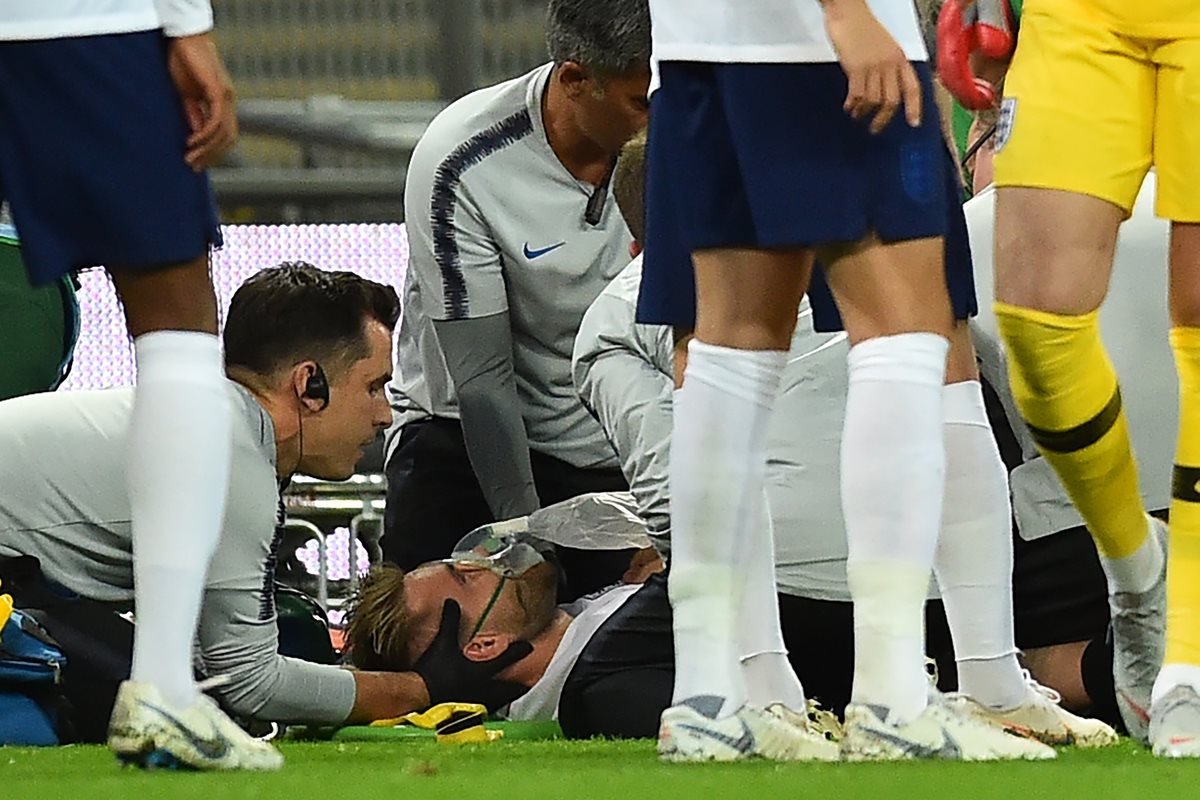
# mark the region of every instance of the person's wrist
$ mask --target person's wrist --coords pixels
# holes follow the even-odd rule
[[[413,699],[418,703],[419,707],[424,708],[432,705],[432,699],[427,682],[423,676],[416,675],[415,685],[412,692]]]
[[[171,43],[176,43],[189,44],[193,43],[198,44],[211,44],[212,40],[211,34],[211,30],[196,33],[192,33],[175,36],[166,36]]]

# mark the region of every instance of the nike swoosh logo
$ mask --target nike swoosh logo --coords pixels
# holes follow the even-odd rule
[[[755,746],[755,739],[744,720],[739,719],[742,729],[741,737],[736,738],[724,733],[706,727],[680,723],[678,727],[707,737],[723,744],[740,753],[752,753]]]
[[[565,241],[542,248],[531,249],[528,242],[524,243],[523,250],[524,256],[530,260],[534,260],[565,245]]]
[[[230,750],[230,743],[227,738],[214,728],[212,737],[206,738],[200,737],[185,724],[177,718],[162,708],[143,701],[139,701],[141,705],[156,712],[172,724],[188,742],[194,746],[204,757],[214,760],[224,759]]]
[[[873,727],[869,727],[871,734],[896,746],[906,753],[916,758],[929,759],[962,760],[962,750],[942,726],[941,729],[941,741],[937,747],[921,744]]]
[[[1118,695],[1130,708],[1140,720],[1148,724],[1150,721],[1150,717],[1149,713],[1132,699],[1128,692],[1119,689]]]
[[[1192,736],[1174,736],[1169,738],[1169,744],[1173,746],[1192,743],[1196,738]]]

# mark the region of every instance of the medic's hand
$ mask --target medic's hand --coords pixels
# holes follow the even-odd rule
[[[528,688],[520,684],[499,680],[495,676],[531,653],[534,648],[526,641],[513,642],[503,653],[489,661],[472,661],[465,656],[459,643],[459,634],[462,612],[457,602],[447,598],[443,605],[440,627],[431,645],[417,661],[413,669],[425,682],[431,706],[446,702],[472,702],[484,704],[490,712],[505,706],[526,692]]]

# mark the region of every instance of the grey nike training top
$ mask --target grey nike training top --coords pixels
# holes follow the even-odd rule
[[[461,419],[470,458],[493,513],[501,520],[528,514],[538,506],[527,452],[530,448],[582,468],[617,467],[616,457],[600,426],[582,406],[572,384],[570,362],[575,333],[589,304],[628,261],[629,233],[608,188],[598,224],[587,223],[584,211],[597,188],[572,176],[549,146],[540,105],[554,66],[548,63],[516,79],[472,93],[451,105],[434,119],[412,155],[405,188],[405,210],[411,257],[404,286],[404,311],[397,338],[395,379],[389,388],[396,423],[389,433],[388,455],[395,451],[398,430],[406,423],[431,415]]]

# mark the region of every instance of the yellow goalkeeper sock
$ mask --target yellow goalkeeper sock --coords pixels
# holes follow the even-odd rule
[[[1008,350],[1010,384],[1014,398],[1042,454],[1054,468],[1095,539],[1102,555],[1111,560],[1123,559],[1135,553],[1146,542],[1149,530],[1115,372],[1100,340],[1097,311],[1082,315],[1063,315],[995,303],[994,308],[999,328]]]
[[[1166,663],[1200,665],[1200,328],[1178,327],[1171,330],[1170,337],[1179,377],[1180,417],[1170,512],[1170,546],[1168,555],[1167,638]]]

